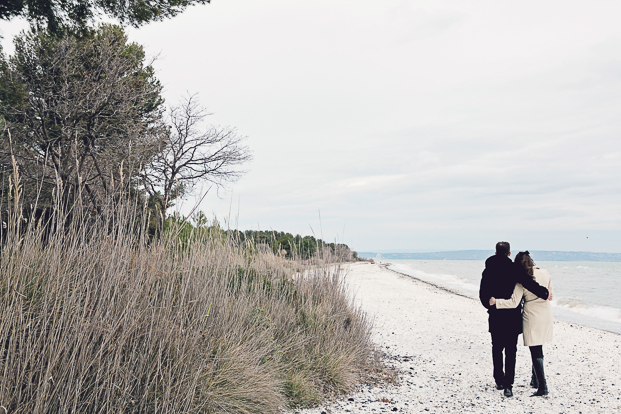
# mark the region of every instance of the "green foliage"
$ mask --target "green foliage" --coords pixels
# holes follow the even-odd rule
[[[87,30],[89,24],[102,14],[118,19],[122,23],[138,27],[147,23],[173,17],[192,5],[209,3],[211,0],[144,0],[134,1],[112,0],[76,0],[72,1],[62,0],[3,0],[0,4],[0,19],[7,20],[17,17],[24,17],[34,26],[38,28],[46,27],[50,33],[59,34],[67,31],[80,32]]]
[[[285,394],[289,402],[289,406],[292,408],[306,408],[311,407],[317,404],[321,401],[321,397],[311,380],[299,372],[289,372],[285,374],[284,384]]]
[[[344,244],[334,243],[327,243],[321,239],[317,239],[313,236],[309,236],[293,235],[289,233],[274,231],[260,231],[249,230],[239,233],[244,240],[251,240],[257,245],[263,245],[268,246],[275,254],[279,254],[287,258],[309,259],[315,257],[325,251],[333,255],[337,255],[342,258],[349,258],[349,256],[353,256],[356,252],[351,252],[348,246]]]
[[[117,193],[140,192],[135,178],[141,168],[161,147],[167,131],[163,123],[163,107],[162,88],[153,68],[145,59],[145,52],[140,45],[129,42],[123,28],[113,25],[102,25],[96,29],[88,30],[81,36],[54,37],[43,31],[32,31],[21,34],[14,39],[15,51],[11,57],[0,56],[0,109],[13,138],[12,155],[5,135],[0,150],[0,164],[4,170],[11,170],[11,156],[15,155],[24,183],[24,199],[29,203],[48,208],[53,202],[52,193],[56,192],[61,202],[71,206],[78,197],[97,211]]]

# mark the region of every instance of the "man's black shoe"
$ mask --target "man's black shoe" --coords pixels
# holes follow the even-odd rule
[[[503,390],[505,387],[502,385],[496,384],[496,389],[499,390]]]
[[[511,397],[513,396],[512,389],[510,388],[505,388],[504,392],[504,396],[507,397]]]

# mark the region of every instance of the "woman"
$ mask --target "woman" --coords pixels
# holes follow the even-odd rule
[[[489,303],[500,309],[517,307],[523,296],[525,301],[523,313],[523,329],[524,345],[529,347],[533,364],[531,386],[538,389],[532,396],[542,396],[548,394],[547,385],[544,373],[543,362],[543,352],[542,347],[544,343],[552,341],[553,329],[552,309],[549,301],[539,298],[529,291],[523,288],[521,284],[516,284],[514,291],[510,299],[496,299],[492,297]],[[515,258],[515,263],[529,275],[539,284],[547,288],[552,296],[553,293],[551,279],[547,271],[536,267],[528,251],[518,253]]]

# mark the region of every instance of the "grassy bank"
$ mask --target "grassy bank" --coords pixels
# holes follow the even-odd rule
[[[42,225],[18,229],[11,222],[2,231],[3,242],[0,255],[0,411],[11,413],[101,412],[130,413],[271,413],[284,406],[305,406],[319,402],[326,394],[346,391],[374,367],[369,322],[346,295],[340,267],[327,265],[308,267],[247,244],[240,245],[202,232],[179,244],[173,228],[166,237],[148,241],[131,209],[118,209],[93,225],[74,224],[67,229],[51,233]]]

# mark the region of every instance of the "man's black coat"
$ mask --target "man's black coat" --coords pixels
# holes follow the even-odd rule
[[[498,309],[494,306],[489,306],[489,299],[492,297],[502,299],[509,299],[512,295],[516,283],[521,283],[525,289],[546,300],[549,294],[548,289],[535,282],[520,266],[516,264],[507,256],[501,254],[497,254],[488,258],[485,263],[485,270],[483,271],[479,294],[480,300],[484,307],[488,308],[489,320],[489,332],[496,333],[518,334],[522,332],[522,307],[521,302],[515,309]]]

